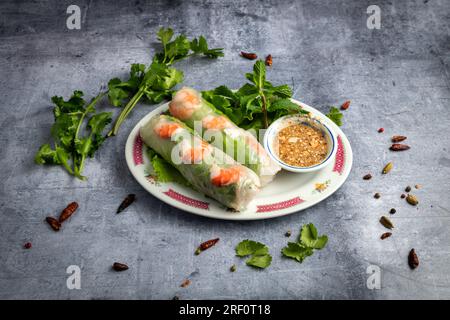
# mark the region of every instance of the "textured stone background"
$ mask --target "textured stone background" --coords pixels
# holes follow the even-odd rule
[[[0,298],[24,298],[91,299],[95,298],[170,299],[176,294],[185,299],[267,298],[271,299],[374,298],[450,298],[450,232],[450,157],[448,153],[450,138],[450,8],[448,0],[392,1],[251,1],[249,5],[239,1],[4,1],[0,2],[0,95],[1,99],[0,156]],[[67,96],[76,88],[91,96],[112,77],[125,75],[131,62],[148,62],[157,47],[155,33],[159,26],[169,26],[190,36],[204,34],[213,46],[224,46],[226,57],[217,61],[191,60],[178,65],[186,74],[185,83],[201,90],[223,84],[238,88],[252,63],[237,56],[240,50],[257,51],[261,56],[271,53],[275,61],[269,76],[274,83],[290,83],[297,98],[326,112],[328,105],[353,100],[343,127],[354,149],[354,167],[346,184],[330,198],[308,210],[274,220],[250,222],[228,222],[202,218],[171,208],[145,192],[131,176],[124,161],[124,144],[129,131],[153,106],[136,107],[117,138],[109,139],[85,169],[89,182],[77,181],[58,168],[39,167],[32,162],[38,146],[48,140],[52,119],[50,97],[55,94]],[[297,230],[301,225],[311,221],[330,238],[328,246],[301,264],[280,257],[279,251],[287,240],[283,235],[287,229]],[[263,271],[250,269],[234,256],[233,247],[245,237],[269,243],[274,259],[271,267]],[[52,232],[43,221],[45,216],[56,213],[74,199],[82,205],[79,211],[60,233]],[[82,8],[82,30],[66,30],[66,7],[73,2]],[[398,208],[392,219],[396,227],[392,238],[382,241],[378,238],[385,230],[377,220],[392,207]],[[68,290],[66,286],[66,268],[74,263],[82,269],[82,290]],[[378,4],[382,11],[382,29],[369,31],[366,26],[368,4]],[[416,209],[398,198],[405,185],[423,184],[423,189],[415,191],[421,202]],[[406,134],[412,150],[402,153],[388,152],[389,135]],[[382,290],[368,290],[366,269],[370,264],[381,267]],[[218,236],[222,240],[217,247],[197,257],[192,254],[199,242]],[[121,215],[113,213],[123,197],[132,191],[138,195],[138,202]],[[415,247],[422,264],[412,272],[407,265],[407,253]],[[128,263],[131,269],[123,274],[110,271],[110,264],[116,260]],[[396,168],[386,177],[379,174],[383,164],[393,160]],[[360,177],[371,171],[375,177],[369,183]],[[183,289],[179,285],[188,276],[193,284]],[[236,274],[227,271],[234,262],[239,266]],[[27,240],[34,244],[30,251],[21,247]],[[377,190],[383,197],[377,201],[372,196]],[[377,134],[378,127],[387,128],[384,134]],[[112,109],[105,102],[100,109]]]

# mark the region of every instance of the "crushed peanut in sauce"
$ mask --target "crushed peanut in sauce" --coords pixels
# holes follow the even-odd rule
[[[292,166],[301,167],[307,167],[315,165],[323,161],[327,154],[328,149],[327,146],[327,142],[321,131],[306,125],[298,124],[294,124],[284,128],[279,132],[277,137],[278,145],[278,155],[281,161]]]

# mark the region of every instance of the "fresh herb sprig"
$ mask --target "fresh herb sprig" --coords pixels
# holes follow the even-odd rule
[[[239,126],[245,129],[258,129],[267,128],[270,123],[287,114],[294,113],[308,113],[297,104],[291,101],[292,91],[288,85],[275,86],[270,82],[266,80],[266,68],[263,60],[257,60],[253,67],[253,72],[245,75],[250,82],[243,85],[240,89],[235,92],[224,86],[220,86],[212,90],[202,92],[203,97],[231,119],[235,123]]]
[[[222,48],[209,49],[206,39],[202,36],[189,40],[183,35],[179,35],[174,38],[174,31],[170,28],[162,28],[157,32],[157,37],[162,45],[163,51],[158,53],[154,56],[151,64],[147,67],[142,64],[132,64],[129,77],[125,82],[117,78],[111,79],[108,84],[108,95],[110,103],[115,106],[122,106],[124,101],[128,101],[122,111],[117,118],[112,129],[107,136],[116,135],[122,123],[140,100],[144,97],[151,103],[158,103],[165,99],[170,98],[173,92],[173,87],[183,81],[183,72],[170,66],[176,62],[185,59],[193,55],[202,55],[208,58],[214,59],[224,55]]]
[[[52,97],[52,101],[55,105],[53,111],[55,122],[51,129],[51,134],[54,141],[54,147],[47,143],[42,145],[35,156],[35,162],[39,164],[44,164],[61,165],[71,174],[82,180],[87,179],[82,174],[86,157],[92,157],[99,148],[105,139],[102,133],[107,124],[111,122],[111,112],[102,112],[96,113],[95,106],[99,100],[103,97],[104,93],[99,94],[88,103],[84,100],[82,91],[74,91],[71,97],[67,101],[58,96]],[[85,130],[85,136],[81,135]]]

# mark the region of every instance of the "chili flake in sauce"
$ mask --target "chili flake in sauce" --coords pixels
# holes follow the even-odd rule
[[[289,165],[299,167],[309,167],[321,163],[326,156],[328,151],[327,142],[322,132],[319,130],[307,125],[298,124],[294,124],[281,129],[277,136],[278,140],[278,155],[281,161],[282,161]]]

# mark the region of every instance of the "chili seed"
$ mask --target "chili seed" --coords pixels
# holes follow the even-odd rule
[[[26,249],[30,249],[32,246],[33,245],[29,242],[28,242],[24,244],[24,248]]]
[[[411,187],[409,186],[408,185],[405,189],[405,192],[410,192],[411,191]]]
[[[395,208],[391,208],[389,212],[391,214],[395,214],[396,213],[396,209]]]
[[[374,198],[377,199],[379,199],[381,196],[381,194],[377,192],[377,193],[374,194]]]
[[[364,181],[365,180],[369,180],[373,177],[372,176],[370,173],[363,176]]]
[[[237,268],[236,265],[233,264],[230,268],[231,273],[232,272],[235,272]]]

